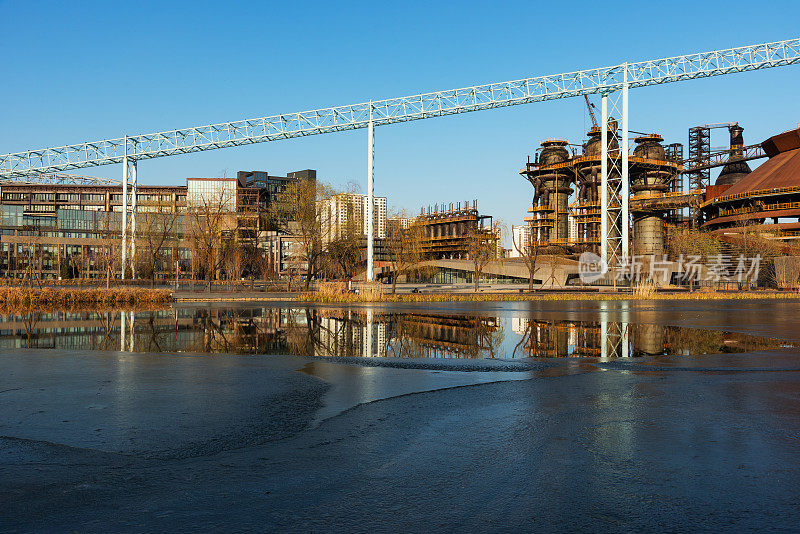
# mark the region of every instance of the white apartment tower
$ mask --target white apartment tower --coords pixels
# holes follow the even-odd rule
[[[342,193],[322,201],[320,206],[323,228],[323,238],[326,243],[335,239],[341,235],[351,217],[356,217],[365,237],[367,233],[367,220],[366,216],[367,196],[362,194]],[[387,197],[374,197],[374,207],[373,214],[374,234],[376,238],[386,238],[386,227]]]
[[[524,224],[522,225],[512,225],[512,247],[508,257],[520,257],[520,252],[519,248],[523,247],[527,243],[528,243],[531,237],[531,229],[530,225]]]

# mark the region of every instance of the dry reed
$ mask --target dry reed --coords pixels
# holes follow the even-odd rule
[[[28,287],[8,286],[0,288],[0,305],[11,308],[24,307],[56,307],[60,308],[84,305],[129,305],[146,303],[150,304],[169,302],[172,298],[171,291],[163,289],[152,289],[128,287],[104,288],[76,288]]]
[[[649,278],[637,281],[632,287],[632,291],[635,296],[639,298],[650,298],[656,294],[657,286],[656,282]]]

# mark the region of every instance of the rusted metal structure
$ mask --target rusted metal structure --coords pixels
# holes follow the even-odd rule
[[[668,210],[657,203],[645,202],[651,198],[662,199],[669,191],[670,185],[678,176],[678,164],[668,159],[663,144],[663,137],[657,134],[648,134],[635,139],[636,145],[630,171],[632,197],[631,206],[633,225],[634,254],[660,256],[664,254],[665,231],[664,220]]]
[[[533,162],[529,161],[520,173],[533,185],[534,191],[532,207],[527,211],[532,215],[526,218],[539,245],[560,247],[572,252],[590,251],[598,253],[601,241],[602,214],[601,205],[602,187],[601,180],[603,131],[595,125],[588,132],[588,138],[581,146],[581,154],[570,154],[568,140],[550,139],[542,141]],[[670,145],[670,155],[662,144],[663,138],[655,133],[636,138],[637,147],[628,159],[628,167],[632,192],[631,211],[641,224],[634,223],[634,234],[637,230],[651,244],[639,248],[660,252],[663,248],[663,220],[665,213],[678,207],[675,202],[662,202],[666,199],[683,195],[670,191],[681,168],[680,162],[675,160],[675,154],[680,154],[675,145]],[[617,174],[622,153],[620,135],[616,121],[610,119],[606,131],[609,185],[622,178]],[[625,233],[622,226],[626,222],[607,214],[606,226],[609,239],[620,239]],[[568,204],[574,186],[578,190],[574,203]],[[607,191],[607,198],[619,198],[619,191]],[[572,221],[573,233],[568,231]],[[613,203],[610,208],[619,207]]]
[[[575,170],[569,163],[571,156],[567,148],[570,142],[563,139],[549,139],[542,141],[533,164],[529,162],[526,168],[521,172],[533,185],[535,193],[532,207],[528,211],[534,215],[528,220],[539,242],[555,242],[568,239],[568,197],[573,191],[571,186],[575,179]]]
[[[666,251],[666,228],[670,225],[696,224],[719,235],[734,236],[737,227],[760,225],[772,238],[786,241],[800,239],[800,128],[778,134],[757,145],[744,145],[743,128],[734,122],[691,128],[689,137],[695,145],[688,158],[682,159],[682,145],[676,143],[665,145],[659,134],[643,134],[633,140],[635,147],[628,159],[629,202],[632,254],[662,256]],[[561,139],[543,140],[535,155],[519,173],[533,185],[533,202],[526,219],[538,244],[569,255],[585,251],[600,252],[602,218],[601,195],[602,138],[607,138],[607,167],[610,180],[621,156],[623,144],[615,121],[610,119],[604,137],[601,127],[592,127],[578,154],[568,141]],[[730,135],[730,145],[724,149],[711,149],[708,132],[716,128],[726,128]],[[605,220],[609,238],[622,237],[623,221]],[[769,161],[752,171],[747,161],[768,157]],[[722,167],[715,182],[711,184],[711,168]]]
[[[705,220],[702,227],[714,231],[729,230],[738,226],[757,224],[764,225],[765,229],[773,230],[784,239],[796,238],[800,233],[800,127],[774,136],[761,143],[761,147],[769,159],[750,173],[744,174],[744,168],[733,165],[725,167],[715,186],[707,191],[705,201],[700,207]]]
[[[488,239],[497,240],[492,231],[492,217],[487,215],[480,215],[477,206],[477,200],[473,200],[471,204],[467,201],[434,206],[421,209],[418,219],[423,228],[423,251],[429,259],[468,259],[470,239],[476,235],[481,235]]]

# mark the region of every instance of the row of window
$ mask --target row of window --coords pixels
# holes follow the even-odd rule
[[[2,201],[54,202],[68,202],[75,203],[79,202],[92,203],[106,203],[106,194],[102,193],[37,193],[13,192],[3,192],[1,197]],[[137,201],[140,203],[167,202],[171,203],[173,198],[171,194],[137,194]],[[111,202],[122,202],[122,194],[115,193],[110,195]],[[177,202],[186,202],[186,194],[177,196]],[[132,199],[132,195],[129,194],[127,198]]]

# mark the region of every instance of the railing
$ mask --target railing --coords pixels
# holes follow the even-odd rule
[[[721,209],[719,217],[743,214],[756,213],[768,211],[772,211],[790,209],[796,209],[800,208],[800,202],[791,202],[787,203],[759,204],[758,206],[745,208],[733,209]]]
[[[723,195],[709,200],[701,204],[701,208],[708,205],[757,196],[762,196],[779,194],[784,193],[800,193],[800,186],[787,186],[787,187],[764,189],[729,195]]]
[[[599,243],[599,238],[598,240],[592,239],[555,239],[547,242],[548,244],[574,246],[572,245],[595,244]]]
[[[530,163],[526,170],[521,170],[520,174],[526,174],[540,171],[557,170],[569,167],[577,166],[585,163],[600,162],[601,158],[599,154],[595,156],[579,156],[568,160],[564,162],[540,167]],[[639,164],[648,165],[656,167],[670,167],[674,169],[678,172],[682,172],[682,165],[676,162],[667,160],[658,160],[630,155],[628,159],[630,164]],[[609,150],[609,159],[621,159],[621,152],[617,149],[615,150]]]
[[[644,200],[658,198],[669,198],[685,196],[699,196],[705,194],[706,189],[702,188],[692,189],[685,191],[679,191],[660,193],[649,193],[638,195],[631,197],[631,201],[640,200]]]

